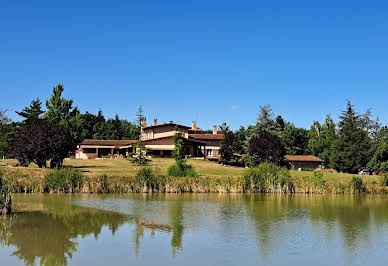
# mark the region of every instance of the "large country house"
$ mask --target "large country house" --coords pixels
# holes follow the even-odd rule
[[[224,138],[224,134],[218,134],[216,125],[214,126],[212,134],[206,134],[197,126],[195,120],[190,127],[177,124],[172,121],[168,123],[158,124],[156,118],[152,125],[148,126],[145,118],[141,124],[141,139],[150,156],[155,157],[170,157],[174,149],[173,136],[178,132],[183,133],[186,152],[186,157],[201,157],[209,159],[217,159],[220,154],[221,143]],[[105,156],[110,157],[128,157],[131,152],[135,151],[137,140],[99,140],[85,139],[78,147],[76,154],[76,158],[81,159],[92,159]]]

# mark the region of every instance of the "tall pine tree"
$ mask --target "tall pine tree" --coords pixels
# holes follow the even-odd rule
[[[364,123],[362,121],[361,116],[356,113],[352,104],[348,101],[346,110],[342,112],[338,126],[339,128],[337,140],[333,144],[330,159],[334,168],[338,171],[350,173],[357,173],[361,168],[365,167],[368,161],[368,153],[370,145],[370,141],[367,129],[363,127]]]

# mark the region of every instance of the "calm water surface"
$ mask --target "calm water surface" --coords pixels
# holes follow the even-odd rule
[[[173,194],[96,195],[21,195],[14,195],[14,214],[0,221],[0,265],[213,265],[388,265],[388,196],[358,195],[291,195]]]

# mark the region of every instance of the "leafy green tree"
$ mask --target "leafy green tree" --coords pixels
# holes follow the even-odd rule
[[[278,133],[282,141],[285,148],[286,154],[293,155],[303,155],[308,153],[308,132],[306,129],[302,128],[298,128],[294,126],[294,124],[288,122],[284,126],[283,130]]]
[[[140,129],[137,125],[126,120],[121,120],[121,126],[123,133],[123,139],[128,139],[132,140],[137,139],[140,133]]]
[[[178,129],[176,126],[175,130],[176,132],[173,138],[174,147],[175,147],[172,153],[172,155],[175,160],[177,165],[183,170],[184,170],[185,164],[185,151],[184,138],[182,133],[178,131]]]
[[[75,107],[73,110],[73,100],[61,97],[64,90],[63,84],[59,83],[53,88],[51,97],[46,101],[46,105],[47,111],[44,113],[43,118],[48,120],[51,123],[61,125],[68,129],[69,132],[72,139],[72,149],[75,149],[77,144],[83,140],[85,136],[83,126],[84,122],[79,110]]]
[[[373,170],[377,170],[383,172],[388,172],[388,142],[384,141],[382,141],[370,160],[367,165],[368,168]]]
[[[235,137],[237,144],[236,142],[235,152],[239,154],[243,154],[246,153],[246,149],[247,131],[242,125],[235,133]]]
[[[56,124],[61,124],[65,121],[69,120],[70,116],[70,113],[72,109],[73,101],[71,100],[66,99],[62,97],[62,94],[64,90],[63,84],[59,83],[57,85],[53,87],[53,91],[51,96],[46,102],[46,106],[47,110],[44,115],[43,118],[47,119],[50,122]]]
[[[337,135],[336,130],[336,126],[330,115],[327,115],[325,122],[321,125],[318,121],[314,121],[308,133],[308,137],[309,139],[308,144],[308,148],[311,153],[316,156],[324,160],[324,165],[327,167],[332,167],[330,160],[332,149],[331,147],[336,139]]]
[[[93,139],[106,139],[106,135],[107,127],[105,122],[105,118],[101,109],[99,111],[95,119],[95,124],[93,127]]]
[[[339,129],[338,134],[338,138],[334,141],[330,157],[330,160],[336,170],[349,173],[357,173],[359,169],[365,167],[369,160],[368,155],[370,144],[369,133],[367,129],[365,128],[361,118],[355,111],[353,106],[349,101],[347,104],[347,109],[343,111],[340,117],[340,121],[338,125]]]
[[[92,139],[93,137],[94,131],[93,127],[96,125],[97,121],[97,116],[88,112],[84,113],[86,114],[81,114],[83,122],[83,134],[86,140],[87,139]]]

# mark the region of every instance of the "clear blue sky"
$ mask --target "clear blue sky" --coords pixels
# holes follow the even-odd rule
[[[212,0],[178,1],[159,0],[117,1],[14,1],[0,2],[0,107],[10,109],[9,116],[18,119],[13,111],[21,109],[37,96],[43,100],[49,96],[53,85],[59,82],[65,83],[65,97],[72,98],[81,111],[97,112],[101,108],[109,118],[117,113],[123,118],[134,120],[138,106],[142,104],[149,119],[158,118],[160,122],[172,120],[189,125],[198,112],[198,125],[205,129],[225,121],[234,128],[254,123],[260,105],[272,104],[274,112],[301,127],[309,127],[314,119],[322,121],[329,112],[335,119],[349,98],[360,112],[370,107],[383,123],[388,124],[388,1],[216,1]]]

